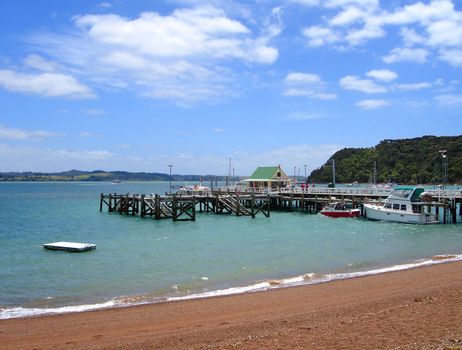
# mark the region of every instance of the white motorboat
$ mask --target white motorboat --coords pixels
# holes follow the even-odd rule
[[[423,201],[422,198],[428,198],[424,196],[425,194],[425,189],[420,187],[402,186],[397,186],[392,192],[389,197],[385,200],[383,204],[376,205],[372,204],[364,204],[365,214],[367,219],[375,220],[417,224],[428,224],[437,223],[436,215],[429,212],[429,208],[427,208],[428,202]]]
[[[197,184],[195,185],[183,186],[179,188],[177,192],[178,194],[189,195],[195,195],[206,194],[211,192],[210,188],[201,184]]]

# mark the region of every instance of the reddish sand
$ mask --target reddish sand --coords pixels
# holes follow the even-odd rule
[[[462,261],[428,267],[313,285],[223,297],[76,313],[22,319],[0,320],[0,348],[5,349],[462,349]]]

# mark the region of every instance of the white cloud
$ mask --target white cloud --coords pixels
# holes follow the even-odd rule
[[[334,153],[344,147],[343,145],[333,144],[310,145],[306,144],[293,145],[261,151],[250,152],[237,150],[227,155],[208,153],[195,154],[191,152],[183,153],[164,154],[154,152],[151,156],[129,155],[122,155],[105,150],[84,150],[56,149],[18,146],[14,147],[0,143],[0,163],[9,165],[7,171],[61,171],[70,169],[93,170],[97,169],[116,170],[130,169],[134,171],[151,171],[167,173],[168,169],[166,165],[170,163],[175,164],[174,169],[175,173],[186,174],[213,174],[220,173],[220,169],[227,173],[228,167],[228,157],[231,156],[236,175],[249,176],[258,165],[275,165],[279,164],[288,172],[292,172],[294,166],[300,167],[302,174],[306,163],[308,172],[320,166]],[[123,152],[128,152],[130,148],[128,145],[116,145]],[[147,170],[146,164],[159,164]]]
[[[372,70],[366,73],[367,77],[373,78],[380,81],[389,82],[396,79],[399,75],[397,73],[386,69],[382,69],[380,70]]]
[[[307,97],[312,99],[325,100],[333,100],[337,98],[336,93],[327,93],[325,90],[325,84],[319,75],[311,73],[294,72],[287,75],[284,80],[286,87],[283,93],[284,96],[292,96]]]
[[[0,125],[0,139],[21,140],[41,140],[49,137],[62,136],[64,135],[62,133],[58,133],[46,131],[39,130],[35,131],[21,130],[23,129],[8,128],[1,124]]]
[[[289,2],[298,4],[306,6],[316,6],[320,5],[321,0],[289,0]]]
[[[55,72],[57,69],[57,64],[49,61],[40,56],[34,54],[30,54],[32,55],[28,55],[24,60],[24,63],[25,67],[45,72]]]
[[[302,32],[303,34],[308,40],[308,45],[313,47],[317,47],[325,45],[329,45],[340,41],[340,35],[334,31],[328,28],[319,26],[313,26],[305,28]]]
[[[458,105],[462,104],[462,94],[457,95],[451,94],[446,94],[442,95],[439,95],[435,97],[435,99],[438,103],[440,105],[447,106]]]
[[[346,35],[345,39],[351,46],[355,46],[363,44],[372,39],[383,37],[387,34],[379,25],[373,24],[366,24],[364,27],[358,30],[352,30]]]
[[[403,84],[398,84],[393,87],[397,88],[398,90],[409,91],[415,91],[425,89],[432,87],[432,84],[428,82],[419,82],[421,83]]]
[[[211,131],[213,131],[213,133],[223,133],[225,130],[222,128],[215,128]]]
[[[236,169],[236,174],[249,175],[254,171],[257,166],[276,165],[280,164],[281,166],[288,174],[293,173],[294,166],[300,167],[302,175],[304,172],[304,164],[307,164],[307,170],[308,172],[320,166],[333,154],[345,146],[334,144],[324,144],[318,145],[300,144],[298,145],[291,145],[262,152],[241,152],[237,151],[232,154],[232,159]],[[215,169],[227,169],[226,158],[221,156],[216,159],[208,159],[209,164],[216,164]]]
[[[460,47],[462,44],[462,17],[461,15],[458,21],[452,21],[447,19],[443,19],[432,23],[427,27],[427,31],[429,36],[428,41],[429,46]]]
[[[426,62],[429,51],[425,49],[421,48],[394,48],[390,53],[382,58],[385,63],[393,63],[406,61],[409,62],[424,63]]]
[[[353,90],[362,92],[370,94],[383,93],[387,92],[386,88],[382,86],[377,84],[373,81],[369,79],[361,79],[356,76],[344,76],[340,81],[340,86],[347,90]]]
[[[88,87],[79,83],[76,79],[71,76],[57,73],[47,73],[35,74],[19,73],[12,70],[4,70],[0,70],[0,86],[10,91],[30,94],[34,94],[49,97],[63,97],[81,99],[92,98],[95,96]]]
[[[422,45],[426,43],[426,38],[421,35],[414,30],[414,29],[406,27],[405,27],[403,28],[402,28],[400,33],[406,46]]]
[[[311,84],[318,84],[322,83],[322,81],[319,75],[310,73],[301,73],[298,72],[294,73],[289,73],[285,78],[285,82],[289,84],[304,84],[302,83]]]
[[[8,164],[8,171],[60,171],[72,169],[90,170],[101,169],[112,169],[119,166],[118,161],[125,160],[124,158],[118,158],[111,152],[104,150],[80,150],[58,149],[24,146],[11,146],[0,143],[0,163]]]
[[[321,100],[336,100],[337,98],[337,94],[333,93],[313,93],[315,94],[311,95],[311,98]]]
[[[396,48],[383,58],[384,62],[390,63],[406,61],[424,63],[431,53],[446,50],[462,50],[462,12],[457,10],[453,0],[431,0],[425,3],[419,1],[405,6],[397,7],[391,10],[386,10],[380,6],[379,1],[324,0],[326,1],[307,1],[306,6],[318,6],[328,14],[320,17],[322,21],[303,30],[303,34],[308,40],[308,44],[313,47],[331,45],[337,48],[353,47],[365,44],[371,40],[387,36],[389,27],[398,27],[403,43],[402,48]],[[450,57],[446,60],[444,54],[441,59],[453,65],[459,65],[458,60]]]
[[[356,106],[362,109],[370,110],[371,109],[376,109],[384,107],[389,106],[389,102],[385,101],[387,100],[379,99],[370,99],[368,100],[363,100],[357,103],[356,102]]]
[[[343,8],[351,6],[367,9],[373,9],[377,8],[379,4],[379,0],[289,0],[289,2],[298,4],[310,7],[315,6],[320,6],[328,8]]]
[[[113,5],[109,2],[102,2],[98,4],[99,7],[104,8],[111,8],[112,6]]]
[[[281,8],[274,8],[265,18],[258,22],[253,19],[248,27],[244,22],[226,15],[224,11],[216,7],[203,6],[194,8],[180,8],[167,15],[154,12],[144,12],[138,16],[129,18],[113,14],[97,15],[84,15],[73,18],[77,31],[71,35],[61,34],[39,34],[30,38],[31,43],[43,50],[46,55],[67,66],[85,72],[86,78],[96,82],[99,86],[131,90],[146,97],[170,100],[184,106],[203,101],[215,101],[220,98],[229,98],[239,93],[245,83],[242,78],[238,80],[231,61],[244,62],[240,69],[245,70],[254,65],[270,65],[278,59],[279,51],[270,41],[282,32]]]
[[[348,25],[364,18],[365,14],[365,12],[360,9],[356,7],[349,7],[343,11],[338,14],[333,18],[329,21],[329,24],[333,26],[343,26]]]
[[[462,49],[455,49],[451,50],[443,50],[439,52],[439,58],[442,60],[447,62],[453,66],[457,67],[462,66]]]

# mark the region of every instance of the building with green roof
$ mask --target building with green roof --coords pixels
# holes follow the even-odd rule
[[[269,189],[276,189],[284,187],[290,185],[290,179],[280,166],[270,166],[268,167],[258,167],[252,174],[249,179],[244,180],[248,185],[249,188],[253,188],[258,191]]]

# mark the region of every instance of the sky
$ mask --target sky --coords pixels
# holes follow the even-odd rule
[[[0,172],[12,171],[119,170],[169,173],[168,164],[172,164],[174,174],[204,174],[227,175],[230,157],[236,175],[248,175],[258,166],[281,165],[288,174],[309,172],[320,166],[335,152],[345,147],[372,147],[385,139],[411,138],[426,135],[453,136],[462,134],[462,1],[438,0],[429,1],[329,0],[263,0],[255,1],[141,0],[73,1],[51,0],[5,0],[0,2]]]

